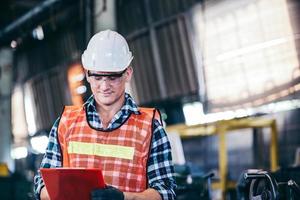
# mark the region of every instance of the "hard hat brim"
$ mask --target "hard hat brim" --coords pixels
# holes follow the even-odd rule
[[[86,63],[84,57],[84,53],[82,56],[82,64],[84,69],[92,71],[110,72],[121,72],[125,70],[125,69],[129,67],[134,57],[132,55],[131,57],[127,63],[125,65],[121,66],[92,66],[92,65],[90,66]],[[99,70],[100,69],[102,70]]]

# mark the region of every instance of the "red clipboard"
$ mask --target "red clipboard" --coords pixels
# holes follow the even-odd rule
[[[93,189],[100,188],[104,188],[105,184],[102,172],[100,169],[73,168],[39,168],[48,193],[51,200],[90,200],[90,193]]]

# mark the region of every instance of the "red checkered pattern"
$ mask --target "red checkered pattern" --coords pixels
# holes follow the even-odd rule
[[[140,115],[132,114],[126,122],[119,128],[108,132],[94,129],[87,124],[86,113],[83,107],[67,106],[65,109],[61,117],[58,129],[58,136],[63,156],[63,167],[68,167],[101,168],[103,172],[104,178],[107,184],[114,186],[125,192],[143,192],[147,187],[147,163],[150,146],[152,132],[151,128],[154,109],[144,108],[140,108]],[[88,155],[68,153],[67,149],[68,145],[71,141],[99,144],[105,144],[125,146],[134,148],[134,155],[132,160],[121,158],[107,157],[96,155]]]

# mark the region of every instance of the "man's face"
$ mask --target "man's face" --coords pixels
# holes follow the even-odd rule
[[[123,101],[125,89],[125,84],[130,81],[132,74],[132,68],[128,67],[125,71],[116,73],[93,71],[86,71],[86,75],[87,79],[90,84],[92,92],[97,103],[101,106],[110,106],[120,101]]]

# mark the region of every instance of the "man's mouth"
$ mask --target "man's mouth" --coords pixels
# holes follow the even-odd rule
[[[104,96],[108,96],[112,94],[112,92],[107,92],[103,93],[103,92],[99,94],[102,94]]]

